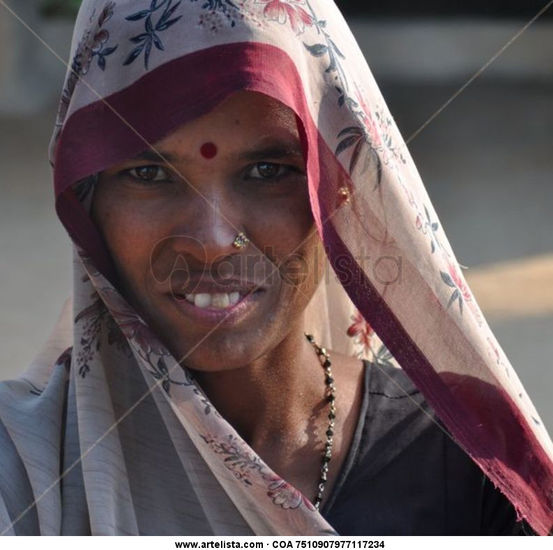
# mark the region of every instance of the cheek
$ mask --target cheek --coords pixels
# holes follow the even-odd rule
[[[319,241],[306,190],[295,195],[275,197],[253,203],[244,211],[250,212],[245,227],[248,234],[274,266],[278,266],[279,276],[282,286],[282,291],[290,295],[299,291],[307,292],[312,283],[310,282],[317,270],[320,254],[317,250],[317,245]]]
[[[292,268],[291,272],[294,276],[295,284],[300,292],[309,300],[316,289],[323,276],[325,254],[323,249],[319,244],[319,237],[315,234],[309,238],[307,242],[295,253],[297,260],[291,263]]]
[[[244,208],[246,224],[255,234],[259,243],[263,244],[274,250],[277,256],[285,256],[297,252],[301,252],[316,229],[311,211],[307,191],[303,191],[295,196],[285,197],[267,197],[262,200],[253,201]]]
[[[118,273],[124,286],[134,289],[142,285],[149,266],[151,253],[161,235],[156,230],[158,226],[149,209],[137,207],[114,197],[107,201],[108,197],[100,196],[93,209],[93,217],[103,236]]]
[[[293,229],[289,227],[281,232],[273,231],[274,238],[271,247],[275,251],[274,260],[277,265],[281,282],[281,290],[286,293],[289,297],[302,303],[306,303],[311,297],[323,275],[325,255],[323,247],[319,245],[320,241],[314,223],[306,223],[303,227],[297,226]]]

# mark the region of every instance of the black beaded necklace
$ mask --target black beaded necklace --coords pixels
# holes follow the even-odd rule
[[[325,348],[318,345],[315,341],[313,335],[305,333],[306,338],[313,346],[322,363],[325,374],[325,393],[326,399],[329,404],[328,422],[328,428],[326,432],[326,438],[325,449],[322,458],[321,473],[318,485],[318,491],[313,503],[316,509],[319,510],[325,488],[327,481],[329,466],[332,456],[333,441],[336,412],[335,400],[336,396],[336,389],[334,383],[329,356]]]

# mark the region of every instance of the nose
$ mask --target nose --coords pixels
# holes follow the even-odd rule
[[[190,256],[202,263],[209,265],[226,256],[234,254],[240,251],[233,244],[235,237],[239,232],[244,230],[242,217],[239,204],[223,191],[216,190],[209,193],[195,193],[193,198],[190,193],[186,198],[186,204],[180,205],[174,219],[171,230],[173,234],[185,237],[178,245],[179,252]]]
[[[232,245],[237,234],[241,231],[247,234],[248,230],[244,225],[245,215],[244,208],[238,196],[230,197],[231,192],[222,185],[214,185],[210,187],[206,185],[201,188],[201,193],[190,190],[171,198],[171,202],[163,204],[163,212],[159,214],[163,221],[163,226],[160,230],[160,237],[153,247],[150,257],[153,278],[160,284],[185,282],[192,273],[214,272],[219,276],[226,277],[229,270],[233,272],[237,270],[237,263],[241,263],[241,256],[247,247],[240,249]]]

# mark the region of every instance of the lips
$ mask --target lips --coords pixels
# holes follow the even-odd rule
[[[179,309],[188,316],[199,322],[210,324],[214,322],[223,320],[227,323],[233,323],[250,314],[257,306],[260,297],[266,289],[251,280],[236,278],[217,279],[205,276],[205,272],[201,277],[179,277],[176,272],[171,281],[171,295]]]
[[[212,326],[222,324],[229,326],[240,322],[250,316],[259,306],[265,292],[264,289],[257,289],[241,294],[240,292],[230,293],[197,293],[181,296],[176,293],[173,297],[173,302],[183,314],[196,322],[206,326]],[[231,294],[233,294],[232,299],[236,301],[236,293],[238,296],[237,301],[231,304]]]

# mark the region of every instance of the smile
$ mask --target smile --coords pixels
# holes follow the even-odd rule
[[[245,293],[241,294],[238,290],[230,293],[199,293],[185,294],[185,299],[189,302],[200,308],[206,308],[210,307],[220,309],[224,309],[237,303],[240,299],[244,297]]]
[[[254,311],[265,291],[264,289],[258,289],[254,291],[244,292],[235,291],[228,293],[200,293],[179,295],[175,294],[174,296],[176,303],[181,311],[187,316],[198,322],[205,324],[225,323],[234,324],[240,321]]]

